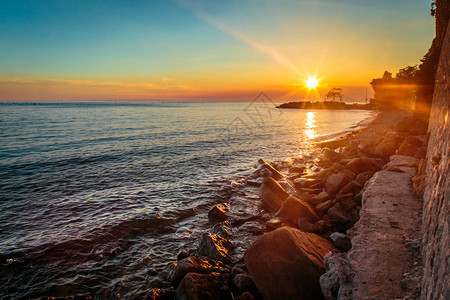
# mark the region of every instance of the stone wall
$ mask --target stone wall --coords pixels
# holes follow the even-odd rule
[[[449,184],[449,161],[448,157],[450,144],[449,112],[450,92],[450,26],[447,26],[447,31],[444,41],[437,73],[432,106],[429,122],[429,142],[427,156],[427,182],[424,195],[423,218],[423,236],[422,253],[424,265],[421,299],[450,299],[448,273],[450,269],[449,250],[448,246],[449,236],[449,208],[448,204],[450,191]]]

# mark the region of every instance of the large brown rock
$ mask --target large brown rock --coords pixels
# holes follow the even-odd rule
[[[299,199],[294,196],[289,196],[285,201],[278,212],[276,213],[276,217],[287,220],[291,220],[296,222],[300,217],[305,218],[310,222],[313,223],[319,220],[319,217],[312,206],[307,202],[303,201]]]
[[[324,148],[322,151],[322,155],[327,159],[333,162],[337,162],[341,160],[342,159],[342,155],[334,151],[327,148]]]
[[[263,201],[270,209],[270,210],[274,212],[278,210],[289,195],[279,183],[272,178],[266,178],[263,183],[260,187],[259,191],[259,195]]]
[[[369,159],[363,158],[355,158],[353,159],[347,163],[347,167],[357,174],[369,171],[375,171],[376,169]]]
[[[346,175],[342,173],[337,173],[339,174],[333,174],[328,177],[325,184],[325,191],[330,194],[333,195],[337,193],[340,189],[350,182],[350,181]]]
[[[324,255],[333,248],[330,242],[314,234],[304,232],[294,228],[287,227],[283,227],[265,234],[258,238],[246,251],[244,255],[245,264],[256,285],[265,299],[323,299],[323,297],[319,283],[319,277],[323,274],[325,270],[323,262]]]
[[[188,273],[183,279],[179,285],[176,291],[175,299],[180,299],[184,300],[187,299],[192,300],[215,299],[231,299],[231,292],[229,289],[229,280],[223,274],[215,273],[208,274]]]
[[[218,204],[213,206],[208,213],[208,217],[210,220],[217,221],[224,221],[227,217],[227,212],[229,208],[229,205],[226,203],[221,203],[223,204]]]

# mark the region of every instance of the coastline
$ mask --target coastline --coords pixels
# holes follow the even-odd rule
[[[319,278],[325,271],[323,257],[328,253],[343,253],[351,249],[351,239],[345,234],[359,219],[364,187],[374,174],[386,167],[389,159],[397,150],[414,152],[420,157],[425,143],[423,128],[417,133],[421,146],[404,143],[409,135],[404,128],[410,130],[411,116],[407,111],[384,111],[377,114],[370,123],[336,139],[316,143],[317,150],[322,149],[318,156],[292,158],[292,163],[270,163],[260,160],[258,169],[245,179],[246,185],[259,186],[259,196],[266,213],[243,220],[239,223],[230,224],[226,219],[231,203],[221,203],[212,207],[208,215],[211,222],[215,223],[212,232],[204,232],[199,240],[198,252],[192,253],[183,253],[178,263],[174,265],[169,276],[176,290],[154,289],[149,295],[150,299],[164,299],[165,295],[181,295],[187,298],[207,292],[210,297],[228,298],[231,292],[237,299],[251,299],[272,298],[277,294],[281,298],[291,295],[310,295],[305,298],[321,297]],[[244,224],[255,220],[265,223],[265,228],[259,231],[257,239],[251,245],[247,245],[243,258],[237,257],[233,247],[233,230]],[[316,271],[298,272],[296,264],[286,261],[286,255],[295,257],[295,261]],[[314,278],[308,285],[298,284],[300,278]],[[276,242],[278,235],[284,235],[283,240],[294,248]]]

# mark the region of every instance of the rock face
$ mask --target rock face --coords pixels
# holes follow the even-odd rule
[[[258,238],[246,251],[244,255],[245,264],[251,275],[256,285],[265,299],[322,299],[323,297],[319,283],[319,277],[323,274],[325,269],[323,262],[324,255],[333,247],[328,241],[314,234],[306,233],[294,228],[287,227],[283,227],[265,234]]]
[[[272,178],[266,178],[261,186],[259,191],[259,195],[264,202],[274,213],[278,210],[289,195],[277,181]]]
[[[231,299],[231,293],[228,287],[229,286],[228,279],[224,275],[217,273],[212,273],[207,275],[203,274],[193,273],[188,273],[183,279],[179,285],[176,291],[176,295],[175,299],[181,299],[183,300],[188,299],[192,300],[213,299]]]
[[[436,81],[430,117],[429,132],[430,138],[428,146],[426,171],[427,175],[426,186],[423,199],[423,238],[422,255],[424,263],[424,269],[422,287],[422,299],[450,299],[449,276],[450,268],[448,250],[450,232],[449,223],[449,210],[450,182],[449,178],[450,170],[449,160],[450,138],[450,122],[449,109],[450,89],[449,85],[450,71],[450,30],[448,26],[440,57],[440,61],[436,77]]]
[[[230,241],[216,234],[210,233],[205,231],[201,236],[199,242],[199,250],[198,248],[200,254],[210,258],[228,263],[231,261],[230,257],[229,252],[232,247],[232,245]]]

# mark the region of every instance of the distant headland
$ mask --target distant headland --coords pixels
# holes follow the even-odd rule
[[[372,110],[376,108],[371,104],[350,104],[342,102],[330,101],[319,102],[303,101],[297,101],[291,102],[281,104],[276,108],[289,109],[315,109],[338,110],[351,110],[355,109],[364,110]]]

